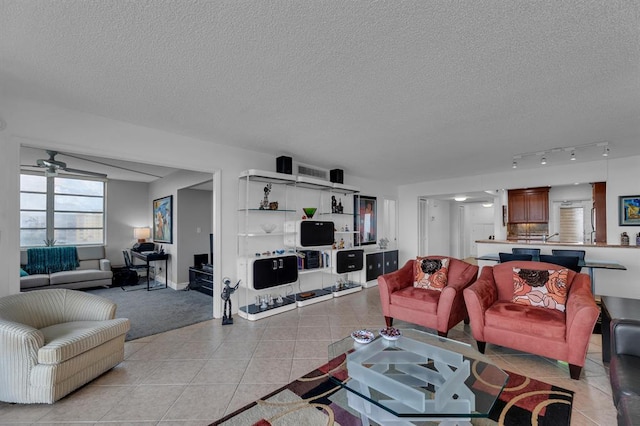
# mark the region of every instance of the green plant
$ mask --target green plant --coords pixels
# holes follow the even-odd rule
[[[44,240],[45,246],[50,247],[54,246],[56,242],[56,240],[54,239],[46,239]]]

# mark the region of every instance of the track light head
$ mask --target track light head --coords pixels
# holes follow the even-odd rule
[[[517,161],[514,160],[512,164],[512,168],[515,169],[517,168]]]
[[[604,150],[603,151],[602,156],[607,157],[609,156],[609,152],[610,150],[608,146],[604,146]]]
[[[575,161],[576,159],[575,150],[574,150],[572,151],[571,152],[570,160],[572,161]]]
[[[547,161],[546,156],[543,156],[541,160],[541,164],[544,165],[548,164],[547,163]]]

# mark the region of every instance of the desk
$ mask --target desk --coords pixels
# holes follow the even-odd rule
[[[595,280],[594,269],[624,270],[627,270],[627,268],[619,263],[614,261],[594,260],[584,259],[584,261],[581,261],[577,264],[582,267],[588,268],[588,273],[590,277],[591,281],[591,286],[592,294],[596,295],[595,294]],[[499,255],[491,253],[482,256],[476,257],[476,260],[493,261],[499,262]]]
[[[160,261],[164,261],[165,273],[165,284],[164,288],[168,288],[168,270],[167,266],[169,255],[170,254],[166,253],[150,252],[152,253],[131,251],[132,258],[136,258],[141,260],[146,263],[146,269],[147,291],[151,290],[150,289],[149,272],[150,262]]]

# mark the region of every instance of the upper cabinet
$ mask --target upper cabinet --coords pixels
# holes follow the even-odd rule
[[[533,188],[510,190],[508,192],[508,218],[509,223],[547,223],[549,220],[549,187],[541,187],[539,188]]]
[[[606,211],[606,182],[597,182],[592,184],[592,190],[593,208],[591,212],[591,226],[595,234],[593,242],[604,243],[607,241],[607,231],[606,224],[607,220]]]

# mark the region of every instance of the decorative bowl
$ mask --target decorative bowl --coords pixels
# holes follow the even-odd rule
[[[402,334],[400,330],[396,328],[392,327],[386,327],[388,328],[381,329],[379,332],[382,337],[388,340],[396,340],[400,338]]]
[[[306,208],[302,208],[307,218],[312,219],[315,213],[316,213],[317,209],[316,207],[304,207]]]
[[[270,233],[274,231],[277,225],[273,223],[267,223],[265,224],[261,224],[260,226],[263,230],[266,233]]]
[[[375,337],[373,333],[369,331],[365,330],[357,330],[352,333],[351,332],[351,337],[358,343],[365,344],[369,343],[374,340]]]

